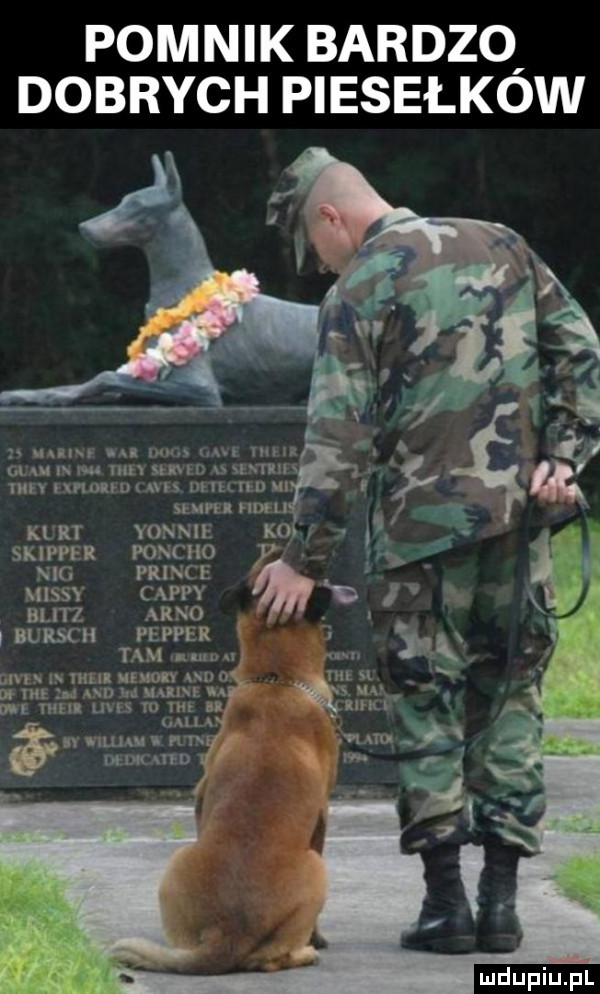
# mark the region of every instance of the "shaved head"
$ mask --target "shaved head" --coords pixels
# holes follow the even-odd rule
[[[392,207],[377,192],[358,169],[347,163],[337,161],[326,166],[316,178],[309,191],[296,223],[301,226],[301,236],[318,262],[316,266],[321,272],[331,271],[340,273],[353,257],[360,245],[367,229],[373,222],[390,211]]]
[[[303,210],[305,222],[309,225],[317,213],[320,204],[326,203],[332,205],[343,215],[356,210],[361,210],[368,205],[382,205],[382,199],[376,191],[357,168],[345,162],[337,162],[326,167],[319,175],[308,193]]]

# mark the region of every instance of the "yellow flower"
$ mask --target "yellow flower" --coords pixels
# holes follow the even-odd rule
[[[192,315],[199,315],[204,311],[211,300],[217,295],[228,292],[231,287],[231,279],[228,273],[216,271],[183,297],[177,305],[171,308],[158,308],[154,315],[140,328],[137,337],[130,344],[127,349],[127,355],[130,361],[134,359],[144,352],[146,340],[165,332],[170,328],[181,323]]]

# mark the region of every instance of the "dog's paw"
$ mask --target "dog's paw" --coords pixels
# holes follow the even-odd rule
[[[311,944],[299,952],[298,957],[294,965],[299,966],[304,966],[319,965],[320,961],[320,956],[315,947]]]
[[[107,950],[107,954],[110,960],[117,965],[134,969],[148,969],[147,962],[141,950],[136,947],[136,940],[126,940],[118,940]]]
[[[284,969],[289,969],[307,966],[318,965],[320,958],[313,945],[308,945],[299,949],[291,951],[275,959],[264,961],[258,968],[264,972],[272,972]]]

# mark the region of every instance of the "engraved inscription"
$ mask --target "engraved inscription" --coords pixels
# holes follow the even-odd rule
[[[3,505],[0,550],[7,571],[0,595],[0,787],[14,788],[27,781],[43,786],[192,785],[198,777],[207,751],[218,732],[238,655],[234,622],[218,611],[221,590],[237,582],[257,556],[285,543],[292,534],[291,513],[303,432],[302,418],[259,425],[234,414],[212,424],[171,423],[172,412],[153,412],[150,422],[103,424],[101,415],[90,414],[83,425],[70,410],[53,421],[45,415],[21,425],[0,411],[0,486]],[[327,674],[347,736],[362,745],[390,747],[381,690],[369,654],[365,618],[332,613],[325,624],[328,648]],[[342,750],[340,780],[368,781],[372,765],[363,755]],[[339,580],[356,585],[360,579],[361,563],[345,564]],[[363,553],[360,530],[354,547]]]

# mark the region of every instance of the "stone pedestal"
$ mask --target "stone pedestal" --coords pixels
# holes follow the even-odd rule
[[[134,408],[0,410],[1,521],[0,526],[0,790],[189,786],[198,779],[202,760],[219,726],[237,653],[234,623],[216,609],[220,592],[241,577],[260,553],[288,539],[298,458],[302,445],[305,415],[301,408],[204,409]],[[372,748],[389,749],[387,725],[370,646],[364,596],[354,610],[330,613],[326,620],[329,650],[328,672],[347,735]],[[330,579],[363,589],[363,515],[358,507],[343,550]],[[339,784],[369,784],[395,781],[395,766],[343,750]]]

